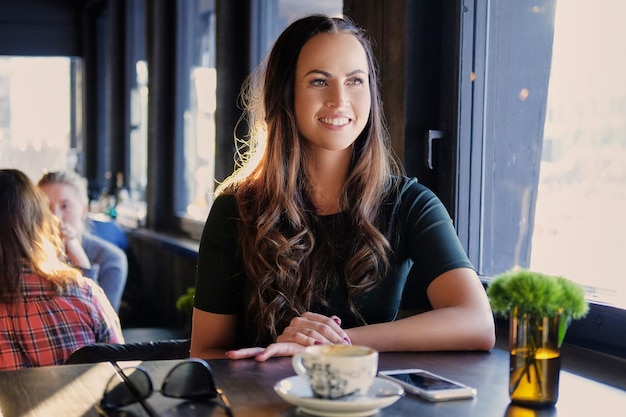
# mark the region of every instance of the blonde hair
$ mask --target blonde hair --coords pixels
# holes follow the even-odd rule
[[[88,187],[86,179],[81,176],[77,173],[72,171],[55,171],[51,172],[48,172],[43,175],[38,182],[38,186],[40,186],[51,184],[64,184],[71,187],[75,190],[82,206],[87,206],[89,202],[88,197]]]

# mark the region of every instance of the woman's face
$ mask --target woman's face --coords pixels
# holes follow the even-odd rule
[[[83,205],[76,189],[69,185],[61,183],[52,183],[39,186],[47,196],[49,201],[51,211],[65,223],[72,226],[80,232],[83,228],[85,217],[87,213],[87,208]]]
[[[371,105],[368,64],[365,50],[355,36],[347,34],[325,33],[316,35],[305,43],[299,55],[296,67],[294,92],[295,96],[295,114],[299,132],[310,144],[317,148],[332,151],[343,151],[350,148],[367,123]]]

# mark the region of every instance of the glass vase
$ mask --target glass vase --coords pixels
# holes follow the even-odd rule
[[[559,335],[560,314],[553,317],[540,317],[527,314],[519,314],[518,309],[513,307],[510,316],[510,333],[509,337],[510,349],[510,375],[509,394],[512,403],[523,406],[532,407],[547,407],[555,405],[558,399],[559,391],[559,379],[561,364],[560,358]]]

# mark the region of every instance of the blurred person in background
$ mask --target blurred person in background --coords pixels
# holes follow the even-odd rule
[[[92,279],[102,287],[115,311],[119,311],[121,301],[128,275],[128,259],[125,252],[116,245],[90,233],[87,226],[88,204],[87,181],[77,173],[70,171],[56,171],[44,174],[39,181],[38,185],[48,198],[51,211],[61,220],[60,229],[68,259],[73,266],[80,268],[85,276]]]
[[[63,364],[73,351],[83,346],[95,343],[124,343],[118,317],[102,289],[91,280],[84,277],[80,270],[68,265],[59,231],[59,221],[49,209],[46,197],[22,171],[4,168],[0,173],[0,371],[22,368]]]

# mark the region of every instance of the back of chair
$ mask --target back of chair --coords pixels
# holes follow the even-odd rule
[[[98,343],[85,346],[72,353],[64,364],[78,364],[114,361],[144,360],[184,359],[189,357],[190,343],[190,339],[172,339],[146,342],[123,344],[118,344]]]

